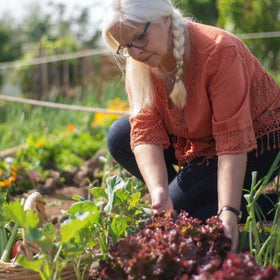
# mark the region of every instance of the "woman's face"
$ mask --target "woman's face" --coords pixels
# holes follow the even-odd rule
[[[170,17],[164,17],[160,23],[151,23],[145,33],[145,38],[147,42],[146,46],[142,49],[133,47],[128,47],[128,51],[130,56],[134,59],[150,66],[151,67],[156,67],[160,65],[164,60],[172,54],[172,41],[170,33],[170,26],[171,22]],[[128,46],[133,45],[133,41],[143,34],[144,30],[146,26],[146,23],[137,23],[133,22],[131,25],[127,25],[120,23],[113,27],[110,31],[112,35],[119,44],[124,47]]]

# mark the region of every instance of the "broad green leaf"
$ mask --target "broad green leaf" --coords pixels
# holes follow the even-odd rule
[[[121,188],[125,186],[125,183],[123,179],[119,176],[110,176],[112,177],[108,177],[106,180],[107,187],[109,187],[111,189],[117,189]]]
[[[107,188],[105,190],[108,195],[108,202],[104,209],[104,210],[107,214],[110,213],[111,213],[114,203],[115,192],[125,187],[125,183],[123,179],[121,177],[117,176],[112,176],[106,179]]]
[[[120,199],[122,201],[129,201],[131,196],[131,194],[126,191],[122,189],[118,190],[115,192],[116,197]]]
[[[45,252],[46,252],[52,247],[55,245],[54,240],[58,239],[57,238],[57,235],[56,230],[53,224],[52,223],[48,223],[42,228],[27,228],[25,235],[28,240],[34,241],[39,244],[40,248]]]
[[[42,236],[43,232],[41,228],[27,228],[25,231],[25,236],[28,240],[32,241],[36,241],[40,239]]]
[[[43,260],[41,259],[37,259],[30,261],[25,257],[20,255],[19,257],[18,255],[17,262],[23,267],[39,273],[42,279],[46,279],[45,278],[42,272],[43,264]]]
[[[110,223],[109,229],[113,240],[113,242],[116,242],[124,233],[127,228],[127,219],[128,218],[117,215],[113,218],[111,225]]]
[[[61,239],[62,243],[66,243],[70,241],[73,238],[85,227],[89,227],[88,220],[86,219],[82,220],[68,220],[64,222],[61,226]],[[85,213],[84,216],[88,216],[89,214],[90,213]]]
[[[67,211],[68,214],[74,215],[80,212],[82,213],[87,212],[98,212],[99,210],[97,206],[90,201],[81,201],[74,203]]]
[[[65,243],[69,241],[76,236],[79,232],[85,228],[89,228],[94,224],[99,224],[100,222],[100,216],[98,207],[91,203],[85,202],[80,202],[82,203],[77,203],[75,211],[72,212],[77,214],[64,222],[61,226],[61,239],[63,243]],[[83,211],[77,212],[78,209],[88,209],[91,211],[81,212]]]
[[[140,201],[141,197],[141,193],[139,192],[135,193],[134,192],[131,196],[131,200],[128,202],[130,202],[129,205],[129,209],[130,209],[136,206]]]
[[[77,244],[79,244],[79,247],[83,247],[85,249],[93,247],[97,244],[94,240],[93,235],[92,228],[83,228],[83,229],[79,231],[79,233],[75,236],[74,241]]]
[[[78,195],[74,195],[72,198],[73,200],[78,201],[85,201],[86,199],[82,196]]]
[[[39,222],[39,218],[37,214],[36,214],[30,210],[24,210],[22,205],[21,204],[20,200],[15,200],[17,201],[9,203],[3,205],[3,210],[5,214],[6,215],[14,222],[23,227],[29,227],[33,228],[37,226]]]
[[[107,195],[104,188],[102,187],[95,187],[91,189],[91,193],[96,199],[106,197],[107,199]]]

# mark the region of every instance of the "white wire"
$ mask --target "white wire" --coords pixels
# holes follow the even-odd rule
[[[56,62],[66,60],[74,59],[91,56],[107,54],[109,52],[105,50],[101,50],[89,49],[90,50],[86,50],[72,53],[58,55],[54,55],[45,57],[41,57],[25,61],[19,60],[21,61],[16,61],[0,63],[0,70],[4,70],[4,69],[21,67],[26,66],[43,64],[52,62]]]
[[[122,111],[114,110],[99,108],[86,107],[77,105],[71,105],[59,103],[55,103],[46,101],[43,101],[31,99],[16,97],[12,96],[0,95],[0,100],[9,101],[19,103],[29,104],[32,105],[45,107],[59,109],[63,109],[70,110],[87,112],[94,113],[115,114],[122,115],[127,115],[130,114],[126,111]]]
[[[36,65],[45,63],[56,62],[66,60],[75,59],[88,56],[99,55],[107,54],[110,53],[106,50],[87,49],[89,50],[86,50],[73,53],[57,55],[48,56],[46,57],[42,57],[26,61],[17,61],[0,63],[0,70],[5,70],[5,69],[21,67],[25,66]],[[280,31],[274,31],[272,32],[265,32],[253,33],[237,34],[238,37],[242,39],[258,39],[265,38],[263,39],[280,37]]]
[[[276,31],[272,32],[268,32],[252,33],[241,34],[237,35],[237,36],[242,39],[258,39],[265,38],[263,39],[269,38],[273,38],[280,37],[280,31]]]

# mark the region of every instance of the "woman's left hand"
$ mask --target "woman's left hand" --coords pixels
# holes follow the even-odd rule
[[[231,252],[236,252],[237,250],[239,239],[238,223],[236,215],[230,211],[223,211],[220,215],[219,217],[222,221],[224,229],[225,235],[230,238],[232,239],[232,243]]]

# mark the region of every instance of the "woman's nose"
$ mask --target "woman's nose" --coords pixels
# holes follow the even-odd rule
[[[130,51],[131,56],[135,57],[139,57],[143,52],[143,50],[138,48],[132,47],[129,49]]]

